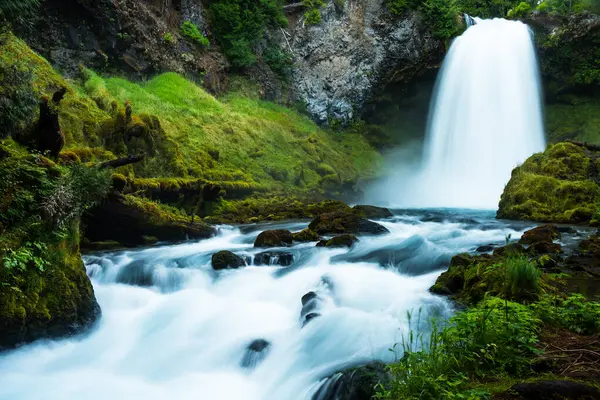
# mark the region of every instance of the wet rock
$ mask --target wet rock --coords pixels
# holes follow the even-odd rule
[[[376,387],[379,383],[385,387],[390,382],[390,376],[384,363],[378,362],[335,373],[327,379],[313,396],[311,400],[371,400],[376,393]]]
[[[257,366],[261,362],[265,359],[272,344],[266,340],[262,339],[257,339],[250,343],[246,348],[246,350],[240,364],[242,368],[246,368],[251,369]]]
[[[311,320],[321,315],[321,314],[315,311],[318,309],[322,300],[316,292],[312,291],[307,293],[301,298],[302,306],[300,317],[301,319],[301,326],[303,327]]]
[[[569,226],[560,226],[556,228],[558,229],[559,234],[576,234],[577,232],[577,230]]]
[[[342,235],[336,236],[328,240],[322,240],[315,246],[320,247],[334,247],[332,248],[346,247],[350,248],[357,242],[359,241],[357,237],[351,234],[346,234]]]
[[[476,250],[476,252],[482,253],[486,253],[491,252],[495,249],[495,246],[493,245],[481,245],[483,246],[479,246]]]
[[[493,255],[496,256],[504,256],[510,254],[520,254],[525,253],[525,248],[519,243],[511,243],[507,245],[497,248],[493,251]]]
[[[254,260],[254,264],[258,266],[266,265],[270,265],[289,266],[293,264],[294,258],[293,253],[283,252],[263,252],[255,255]]]
[[[302,305],[304,306],[310,302],[318,297],[317,293],[313,291],[311,291],[302,296],[301,301]]]
[[[389,230],[380,224],[373,222],[352,213],[344,212],[334,212],[320,215],[311,222],[309,228],[319,234],[339,234],[348,233],[357,234],[361,233],[366,234],[379,235],[389,233]]]
[[[353,213],[364,218],[376,219],[381,218],[388,218],[393,216],[392,212],[386,208],[367,205],[357,205],[352,208]]]
[[[284,247],[289,246],[293,243],[293,238],[292,233],[288,230],[270,230],[261,232],[255,240],[254,247]]]
[[[542,381],[527,383],[522,383],[514,385],[506,392],[495,396],[494,399],[500,399],[539,400],[600,400],[600,391],[593,387],[579,382],[560,380],[550,380],[548,381]]]
[[[533,244],[528,247],[527,252],[532,255],[554,254],[563,253],[560,245],[556,243],[548,242],[538,242]]]
[[[305,317],[302,326],[303,327],[309,322],[313,319],[318,317],[322,315],[319,313],[314,312],[312,313],[308,313]]]
[[[299,242],[308,242],[319,241],[320,239],[319,235],[315,232],[308,228],[305,229],[299,232],[293,233],[293,240]]]
[[[560,238],[560,234],[558,229],[556,225],[550,224],[545,224],[547,225],[542,225],[527,231],[525,231],[518,243],[522,244],[529,245],[541,242],[547,242],[552,243],[556,239]]]
[[[230,251],[220,251],[212,255],[211,263],[214,270],[220,270],[230,268],[238,268],[246,266],[246,262],[245,259],[235,254]]]

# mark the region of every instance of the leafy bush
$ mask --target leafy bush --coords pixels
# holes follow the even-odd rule
[[[526,17],[531,11],[531,5],[525,2],[521,2],[514,8],[510,10],[506,15],[510,18],[517,19]]]
[[[529,369],[529,359],[539,351],[535,348],[540,321],[528,307],[517,303],[507,302],[498,298],[490,298],[479,306],[458,314],[440,329],[437,324],[432,323],[430,333],[416,332],[412,330],[402,341],[403,356],[399,361],[389,367],[392,378],[390,384],[380,388],[377,398],[382,399],[474,399],[482,397],[486,394],[467,390],[466,385],[469,379],[492,374],[497,376],[503,374],[518,375]]]
[[[175,43],[175,39],[171,32],[169,32],[163,35],[163,39],[166,43],[170,44],[174,44]]]
[[[0,63],[0,80],[2,84],[0,87],[0,125],[2,128],[0,131],[0,139],[12,136],[14,137],[22,134],[33,121],[35,116],[38,102],[32,84],[33,74],[29,69],[23,68],[19,68],[15,65],[4,68]]]
[[[541,271],[524,255],[512,255],[506,259],[506,270],[505,293],[506,298],[510,298],[519,301],[537,299],[540,292]]]
[[[307,10],[304,15],[306,22],[310,25],[314,25],[320,23],[322,19],[319,9],[325,5],[325,2],[322,0],[304,0],[302,1]]]
[[[249,0],[221,0],[209,5],[209,16],[211,20],[214,35],[219,42],[225,54],[236,68],[248,67],[256,63],[256,58],[254,48],[262,38],[267,27],[283,27],[287,25],[287,20],[283,12],[281,0],[262,0],[257,2]]]
[[[543,322],[552,325],[558,326],[583,334],[595,334],[600,332],[600,302],[589,301],[582,294],[574,294],[566,298],[548,295],[544,297],[534,305],[535,312]]]
[[[460,15],[456,0],[425,0],[419,9],[428,25],[432,27],[433,34],[442,39],[448,39],[454,36],[458,33],[460,26],[459,22]]]
[[[200,46],[205,47],[209,47],[210,43],[208,39],[202,34],[196,25],[189,21],[185,21],[180,28],[182,35],[190,39]]]
[[[287,77],[289,74],[293,65],[293,61],[292,54],[274,47],[269,47],[263,54],[263,58],[267,65],[277,74],[282,77]]]

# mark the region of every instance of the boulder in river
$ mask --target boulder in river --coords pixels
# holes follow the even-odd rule
[[[327,240],[322,240],[316,244],[317,247],[348,247],[348,248],[352,247],[355,243],[359,241],[357,237],[351,234],[345,234],[337,236]]]
[[[288,230],[268,230],[260,233],[256,239],[253,247],[283,247],[290,246],[293,242],[293,237],[292,233]]]
[[[243,357],[241,363],[241,367],[251,369],[257,366],[266,357],[271,346],[271,343],[266,340],[262,339],[258,339],[253,341],[247,346]]]
[[[294,258],[293,254],[288,252],[263,252],[255,255],[254,260],[254,264],[258,266],[266,265],[270,265],[289,266],[293,264]]]
[[[324,381],[321,386],[313,396],[311,400],[371,400],[376,393],[376,386],[379,384],[386,386],[390,380],[390,376],[384,363],[380,362],[373,363],[335,373]]]
[[[238,268],[246,266],[246,261],[241,257],[229,251],[223,250],[225,251],[220,251],[212,255],[212,259],[211,261],[213,269],[220,270],[230,268]]]
[[[393,216],[393,213],[389,209],[381,207],[366,205],[357,205],[352,208],[353,213],[361,217],[366,218],[378,219],[379,218],[388,218]]]
[[[547,225],[542,225],[527,231],[523,233],[522,237],[519,241],[520,244],[529,245],[541,242],[547,242],[552,243],[556,239],[560,238],[560,233],[556,225],[546,224]]]
[[[366,234],[379,235],[389,233],[389,230],[383,226],[379,224],[349,212],[333,212],[331,213],[321,214],[310,223],[309,228],[319,234],[341,234],[345,233],[360,234],[358,233]]]
[[[305,229],[299,232],[293,233],[293,240],[299,242],[310,242],[319,241],[320,239],[319,235],[315,232],[308,228]]]

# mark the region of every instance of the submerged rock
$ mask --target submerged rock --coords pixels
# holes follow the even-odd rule
[[[293,233],[293,240],[299,242],[310,242],[319,241],[320,239],[319,235],[315,232],[308,228],[305,229],[299,232]]]
[[[357,234],[361,233],[366,234],[379,235],[389,233],[388,229],[381,225],[359,216],[352,213],[344,212],[334,212],[332,213],[321,214],[310,223],[309,228],[319,234],[339,234],[348,233]]]
[[[378,362],[350,369],[336,373],[326,379],[317,392],[313,395],[312,400],[371,400],[376,393],[376,388],[379,383],[385,387],[388,384],[391,378],[384,363]]]
[[[328,240],[322,240],[316,244],[317,247],[349,247],[347,248],[353,247],[355,243],[359,241],[357,237],[351,234],[344,234],[342,235],[336,236]]]
[[[485,253],[492,252],[495,248],[495,246],[493,245],[483,245],[478,247],[477,246],[476,252],[481,253]]]
[[[257,366],[261,362],[265,359],[272,344],[266,340],[262,339],[257,339],[252,342],[247,346],[243,357],[240,364],[242,368],[246,368],[251,369]]]
[[[293,242],[293,238],[292,233],[288,230],[268,230],[260,233],[257,237],[254,243],[254,247],[283,247],[290,246]]]
[[[254,264],[258,266],[266,265],[270,265],[289,266],[293,264],[294,258],[293,253],[283,252],[263,252],[255,255],[254,260]]]
[[[305,294],[301,299],[302,306],[300,318],[301,318],[301,326],[303,327],[311,320],[320,316],[321,314],[315,311],[318,309],[322,300],[316,292],[312,291]]]
[[[211,263],[214,270],[220,270],[230,268],[238,268],[246,266],[246,262],[245,259],[235,254],[230,251],[220,251],[212,255]]]

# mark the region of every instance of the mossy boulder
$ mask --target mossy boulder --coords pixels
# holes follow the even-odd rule
[[[545,224],[524,232],[518,243],[525,244],[529,244],[529,245],[541,242],[547,242],[552,243],[556,239],[560,238],[560,233],[556,225],[550,224]]]
[[[377,219],[388,218],[393,216],[392,212],[386,208],[368,205],[357,205],[352,208],[353,213],[364,218]]]
[[[384,387],[388,385],[392,379],[386,365],[381,362],[375,362],[370,364],[355,367],[342,371],[336,373],[324,381],[321,386],[313,396],[313,400],[321,399],[332,400],[368,400],[373,398],[377,394],[379,384]]]
[[[293,241],[293,237],[292,233],[288,230],[268,230],[260,233],[257,237],[254,244],[254,247],[283,247],[290,246]]]
[[[232,268],[234,269],[246,266],[246,261],[241,257],[235,254],[230,251],[220,251],[212,255],[211,264],[214,270],[219,270]]]
[[[293,233],[293,240],[299,242],[310,242],[319,241],[320,239],[319,235],[315,232],[308,228],[305,229],[299,232]]]
[[[589,223],[600,204],[600,188],[598,184],[600,177],[597,165],[600,152],[591,150],[585,146],[567,142],[551,145],[542,153],[538,153],[530,157],[522,166],[515,168],[501,198],[497,214],[497,218],[563,223]]]
[[[335,212],[331,213],[321,214],[310,223],[309,228],[319,234],[342,234],[346,233],[357,234],[365,234],[380,235],[389,233],[389,230],[380,224],[370,221],[353,213],[345,212]]]
[[[86,214],[84,220],[86,228],[84,236],[92,242],[115,241],[127,246],[148,245],[147,237],[153,237],[159,241],[181,241],[191,239],[205,239],[213,236],[217,233],[215,228],[197,219],[183,215],[176,209],[142,198],[113,192],[108,197],[103,203]]]
[[[337,236],[330,239],[321,241],[315,246],[320,247],[331,247],[336,248],[343,247],[347,247],[349,248],[359,241],[357,237],[351,234],[345,234]]]

